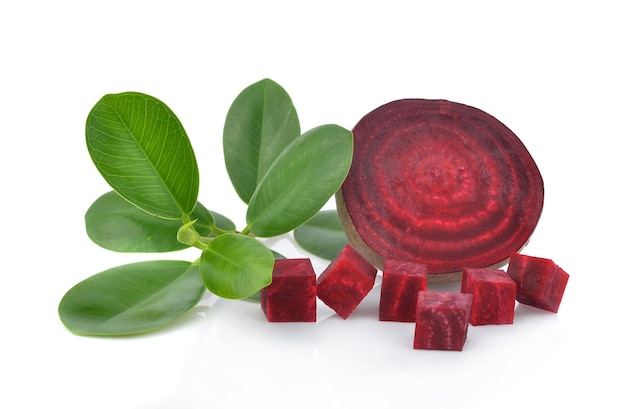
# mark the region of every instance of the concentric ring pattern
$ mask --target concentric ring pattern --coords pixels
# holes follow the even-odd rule
[[[536,164],[524,145],[512,131],[494,117],[476,108],[443,100],[405,99],[388,103],[369,113],[354,127],[354,154],[352,167],[341,190],[347,213],[355,230],[366,245],[384,259],[408,260],[427,264],[429,273],[455,273],[465,267],[486,267],[498,264],[523,247],[534,230],[542,211],[544,195],[543,180]]]

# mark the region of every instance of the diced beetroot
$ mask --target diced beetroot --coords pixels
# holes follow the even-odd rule
[[[345,319],[355,310],[358,305],[374,286],[375,278],[378,270],[374,267],[349,245],[346,245],[337,255],[320,275],[317,281],[317,294],[318,298],[331,308],[341,317]]]
[[[469,293],[473,295],[473,299],[469,322],[473,325],[504,324],[512,324],[514,319],[516,292],[516,284],[506,272],[502,270],[481,268],[463,268],[463,272],[460,291],[463,293]]]
[[[275,260],[271,284],[261,290],[261,306],[269,322],[316,322],[316,276],[309,258],[301,259],[279,259]]]
[[[513,132],[497,119],[483,111],[463,104],[443,100],[403,99],[380,106],[363,117],[354,127],[354,159],[346,180],[336,195],[337,208],[343,228],[351,244],[375,266],[382,270],[383,259],[399,259],[427,264],[430,281],[460,281],[462,267],[489,267],[506,263],[511,253],[519,251],[526,243],[534,230],[542,211],[544,195],[543,180],[536,164],[524,145]]]
[[[469,319],[473,295],[465,293],[454,293],[427,291],[421,291],[418,295],[416,314],[416,323],[414,339],[414,349],[446,350],[461,351],[466,341],[469,323]]]
[[[379,312],[379,320],[384,321],[411,322],[415,322],[415,316],[418,292],[427,290],[427,272],[426,265],[419,263],[391,260],[385,260],[381,288]]]
[[[535,257],[514,253],[511,257],[507,271],[509,275],[517,284],[517,300],[521,303],[539,308],[548,311],[556,313],[560,305],[569,277],[567,273],[550,259]]]

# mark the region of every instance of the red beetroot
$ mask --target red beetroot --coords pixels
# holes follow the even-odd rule
[[[517,300],[521,303],[539,308],[548,311],[556,313],[560,305],[569,277],[567,273],[550,259],[529,256],[516,253],[511,256],[507,272],[517,285]]]
[[[261,290],[261,306],[269,322],[316,322],[316,276],[310,260],[306,258],[300,259],[279,259],[275,260],[271,284]]]
[[[349,245],[346,245],[337,255],[320,275],[317,281],[317,294],[318,298],[335,311],[341,317],[345,319],[355,310],[358,305],[374,286],[375,278],[377,274],[377,269],[373,266]]]
[[[461,351],[466,341],[469,323],[469,319],[473,295],[464,293],[454,293],[427,291],[421,291],[418,295],[414,341],[414,349],[448,350]]]
[[[463,268],[463,272],[460,291],[463,293],[469,293],[473,295],[473,299],[469,322],[473,325],[504,324],[512,324],[514,320],[514,315],[516,295],[516,284],[505,271],[496,269],[476,268]]]
[[[392,260],[385,260],[382,279],[379,312],[379,320],[384,321],[411,322],[415,322],[415,316],[418,292],[427,290],[427,272],[426,265],[418,263]]]
[[[442,100],[404,99],[383,105],[363,117],[354,128],[354,158],[348,176],[336,196],[338,210],[342,224],[351,244],[375,266],[382,270],[383,259],[397,259],[427,264],[430,280],[444,281],[459,280],[462,266],[493,267],[505,264],[511,253],[518,251],[526,244],[540,217],[544,196],[543,181],[537,166],[526,148],[513,132],[495,118],[477,108]]]

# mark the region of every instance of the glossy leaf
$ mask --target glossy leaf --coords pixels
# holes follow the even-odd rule
[[[178,220],[162,219],[146,213],[118,195],[115,191],[111,191],[98,198],[91,206],[85,214],[86,231],[92,241],[102,247],[113,251],[124,252],[166,252],[180,250],[189,247],[177,241],[176,234],[182,223]],[[197,221],[194,225],[199,234],[210,237],[213,225],[225,230],[234,230],[234,224],[223,216],[205,208],[201,203],[197,203],[190,217]]]
[[[157,260],[124,265],[101,272],[79,283],[67,292],[60,302],[58,310],[62,322],[74,333],[84,335],[126,335],[146,332],[165,326],[186,312],[198,303],[204,293],[205,288],[200,278],[197,265],[184,261]]]
[[[234,232],[237,228],[234,222],[227,217],[220,213],[216,212],[212,210],[209,210],[215,222],[215,227],[223,231],[228,232]],[[198,216],[195,216],[196,212],[196,208],[191,214],[191,219],[199,219]],[[202,219],[197,222],[202,223]],[[200,205],[199,201],[197,205]]]
[[[202,279],[209,291],[221,297],[234,299],[247,298],[271,283],[274,260],[274,254],[262,243],[252,237],[230,233],[217,236],[208,243],[207,249],[203,251],[200,261],[200,271]]]
[[[276,160],[259,185],[249,204],[246,217],[250,231],[260,237],[276,236],[290,231],[304,223],[315,215],[340,187],[347,174],[351,164],[353,144],[351,131],[335,125],[323,125],[309,131],[297,138]]]
[[[257,291],[257,292],[245,298],[245,300],[255,302],[260,302],[261,297],[260,296],[260,291]],[[285,256],[278,252],[274,250],[271,250],[275,260],[278,259],[285,259]]]
[[[317,256],[331,261],[345,246],[348,242],[336,210],[326,210],[320,212],[307,222],[294,230],[294,238],[298,245],[307,251]]]
[[[269,79],[264,79],[244,89],[236,98],[228,111],[223,134],[223,144],[225,163],[230,179],[238,195],[244,202],[248,203],[258,184],[277,157],[294,139],[300,135],[300,128],[297,113],[289,96],[281,86]]]
[[[96,167],[108,183],[123,197],[145,211],[160,217],[174,219],[190,214],[196,204],[199,184],[199,175],[194,153],[186,133],[177,117],[163,102],[144,94],[130,92],[126,93],[106,95],[97,103],[89,114],[86,126],[86,140],[89,152]]]

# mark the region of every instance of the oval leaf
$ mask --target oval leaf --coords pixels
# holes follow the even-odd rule
[[[216,227],[222,231],[227,232],[235,232],[236,226],[234,222],[225,216],[217,212],[210,210],[213,218],[215,227]],[[197,216],[194,216],[196,208],[192,214],[191,219],[198,218]],[[197,204],[200,205],[200,203]],[[201,220],[198,221],[201,222]]]
[[[72,332],[82,335],[126,335],[146,332],[162,327],[176,319],[197,304],[204,293],[205,288],[199,276],[197,265],[184,261],[176,261],[158,260],[129,264],[113,268],[97,274],[79,283],[67,292],[59,304],[59,315],[62,321]]]
[[[314,216],[340,187],[347,174],[351,164],[353,144],[352,135],[350,131],[336,125],[324,125],[313,129],[297,138],[277,159],[259,185],[249,204],[246,218],[251,232],[260,237],[276,236],[290,231],[304,223]]]
[[[318,213],[306,223],[294,230],[294,238],[298,245],[307,251],[317,256],[327,260],[332,260],[344,248],[348,241],[341,224],[336,210],[325,210]]]
[[[89,152],[96,167],[111,187],[127,200],[149,213],[165,218],[180,218],[191,213],[197,201],[199,178],[195,155],[185,131],[177,117],[163,102],[144,94],[130,92],[104,96],[94,107],[88,117],[86,127],[86,139]]]
[[[91,240],[98,245],[109,250],[120,252],[165,252],[181,250],[190,247],[177,241],[177,232],[181,225],[181,221],[158,218],[143,211],[130,203],[115,192],[111,191],[103,195],[94,202],[85,214],[86,231]],[[206,236],[211,235],[214,218],[213,214],[202,205],[198,203],[191,215],[192,220],[198,220],[194,225],[199,234]]]
[[[247,301],[257,302],[260,302],[261,300],[260,290],[249,296],[244,299]],[[273,255],[275,260],[278,259],[285,259],[286,257],[280,253],[274,250],[269,249]]]
[[[258,184],[276,158],[300,133],[299,119],[290,97],[282,87],[270,79],[265,79],[248,87],[241,92],[234,101],[227,114],[223,135],[223,147],[226,168],[232,183],[238,195],[244,202],[248,203]]]
[[[251,237],[238,234],[229,233],[218,236],[209,242],[207,249],[203,251],[200,261],[200,271],[202,279],[209,291],[221,297],[234,299],[247,298],[271,283],[274,260],[274,255],[264,244]]]

